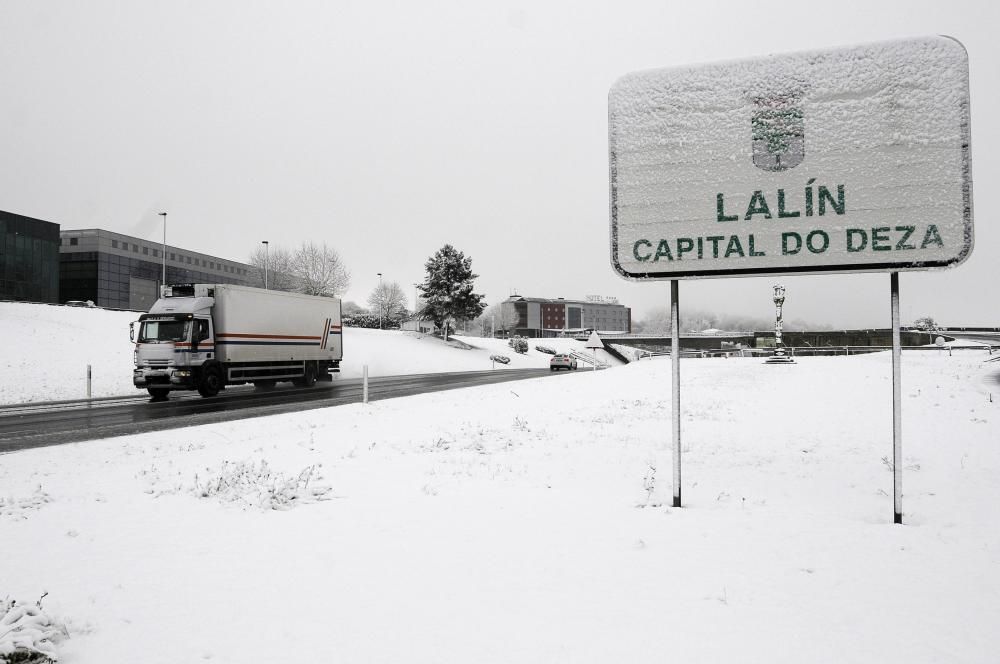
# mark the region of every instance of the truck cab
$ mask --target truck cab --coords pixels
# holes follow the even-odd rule
[[[138,388],[145,388],[154,399],[165,399],[169,391],[197,389],[203,396],[214,396],[225,386],[220,371],[212,370],[217,361],[214,339],[213,307],[215,303],[214,297],[187,295],[179,288],[176,296],[172,290],[164,289],[165,296],[156,301],[149,312],[140,316],[138,333],[135,337],[135,366],[132,383]]]

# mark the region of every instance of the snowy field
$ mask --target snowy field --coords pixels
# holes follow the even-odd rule
[[[684,509],[670,508],[670,362],[656,359],[597,373],[587,371],[504,384],[0,455],[0,594],[31,603],[47,591],[42,608],[69,631],[57,650],[65,664],[124,662],[640,662],[996,662],[1000,637],[1000,362],[987,363],[987,351],[904,352],[904,526],[892,525],[891,367],[889,354],[803,358],[795,366],[768,366],[749,358],[683,360]]]
[[[129,338],[129,323],[138,319],[139,313],[96,309],[0,302],[0,404],[86,398],[87,364],[91,365],[93,397],[101,397],[140,394],[132,384],[133,355],[134,345]],[[509,357],[512,363],[496,368],[545,368],[551,356],[535,351],[535,343],[531,343],[527,355],[516,354],[505,341],[459,336],[457,340],[465,343],[447,344],[436,338],[408,332],[344,328],[344,360],[341,378],[361,377],[364,364],[368,364],[370,377],[394,375],[490,369],[494,367],[489,355],[500,354]],[[584,343],[569,339],[547,339],[539,342],[561,352],[580,351],[591,356]],[[615,359],[603,351],[598,351],[598,361],[618,365]]]

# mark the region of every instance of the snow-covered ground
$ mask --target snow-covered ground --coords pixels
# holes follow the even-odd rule
[[[1000,646],[1000,362],[988,363],[986,350],[945,353],[904,352],[904,526],[892,525],[891,367],[889,355],[801,358],[794,366],[769,366],[750,358],[682,360],[684,509],[670,508],[670,362],[654,359],[607,371],[574,374],[0,455],[0,593],[31,603],[45,591],[44,610],[67,625],[70,637],[58,646],[63,662],[546,662],[673,661],[704,662],[993,662]]]
[[[132,384],[134,344],[129,340],[129,323],[138,319],[138,313],[84,308],[0,302],[0,404],[86,398],[87,365],[91,365],[91,394],[95,397],[139,394]],[[547,368],[550,356],[535,350],[536,342],[532,342],[526,355],[517,354],[502,340],[458,336],[459,344],[447,344],[434,337],[407,332],[344,328],[344,359],[341,376],[346,378],[361,377],[363,365],[368,365],[370,377],[377,376],[489,369],[495,367],[489,355],[500,354],[512,359],[508,366],[497,364],[496,368]],[[570,339],[548,339],[536,341],[561,352],[579,351],[591,356],[584,343]],[[598,351],[598,361],[617,365],[616,360],[603,351]]]

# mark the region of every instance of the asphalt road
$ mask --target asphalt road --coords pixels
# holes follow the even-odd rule
[[[0,454],[25,449],[153,431],[278,414],[362,402],[363,388],[361,379],[335,379],[332,383],[322,382],[311,388],[296,388],[283,384],[271,391],[257,391],[250,387],[230,388],[211,398],[202,398],[197,393],[173,392],[167,401],[153,402],[145,392],[122,397],[0,406]],[[369,401],[373,401],[430,392],[561,374],[544,369],[522,369],[443,373],[369,378]]]

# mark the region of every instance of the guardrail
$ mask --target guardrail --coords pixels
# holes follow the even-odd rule
[[[893,350],[891,346],[829,346],[825,347],[784,347],[787,352],[792,356],[812,356],[859,355]],[[703,350],[681,349],[681,358],[738,357],[767,357],[773,354],[774,348],[741,348],[737,349],[707,349]],[[995,350],[1000,351],[1000,345],[949,345],[940,347],[936,346],[904,346],[901,350],[946,353],[950,355],[953,350],[974,351],[985,351],[990,357]],[[624,356],[635,358],[631,361],[671,356],[671,351],[652,351],[630,348],[629,352],[621,351]],[[999,356],[988,361],[1000,360]]]
[[[584,362],[592,366],[595,364],[595,357],[591,354],[587,354],[577,351],[573,351],[569,354],[579,361]],[[596,363],[598,369],[606,369],[610,367],[610,364],[597,358]]]

